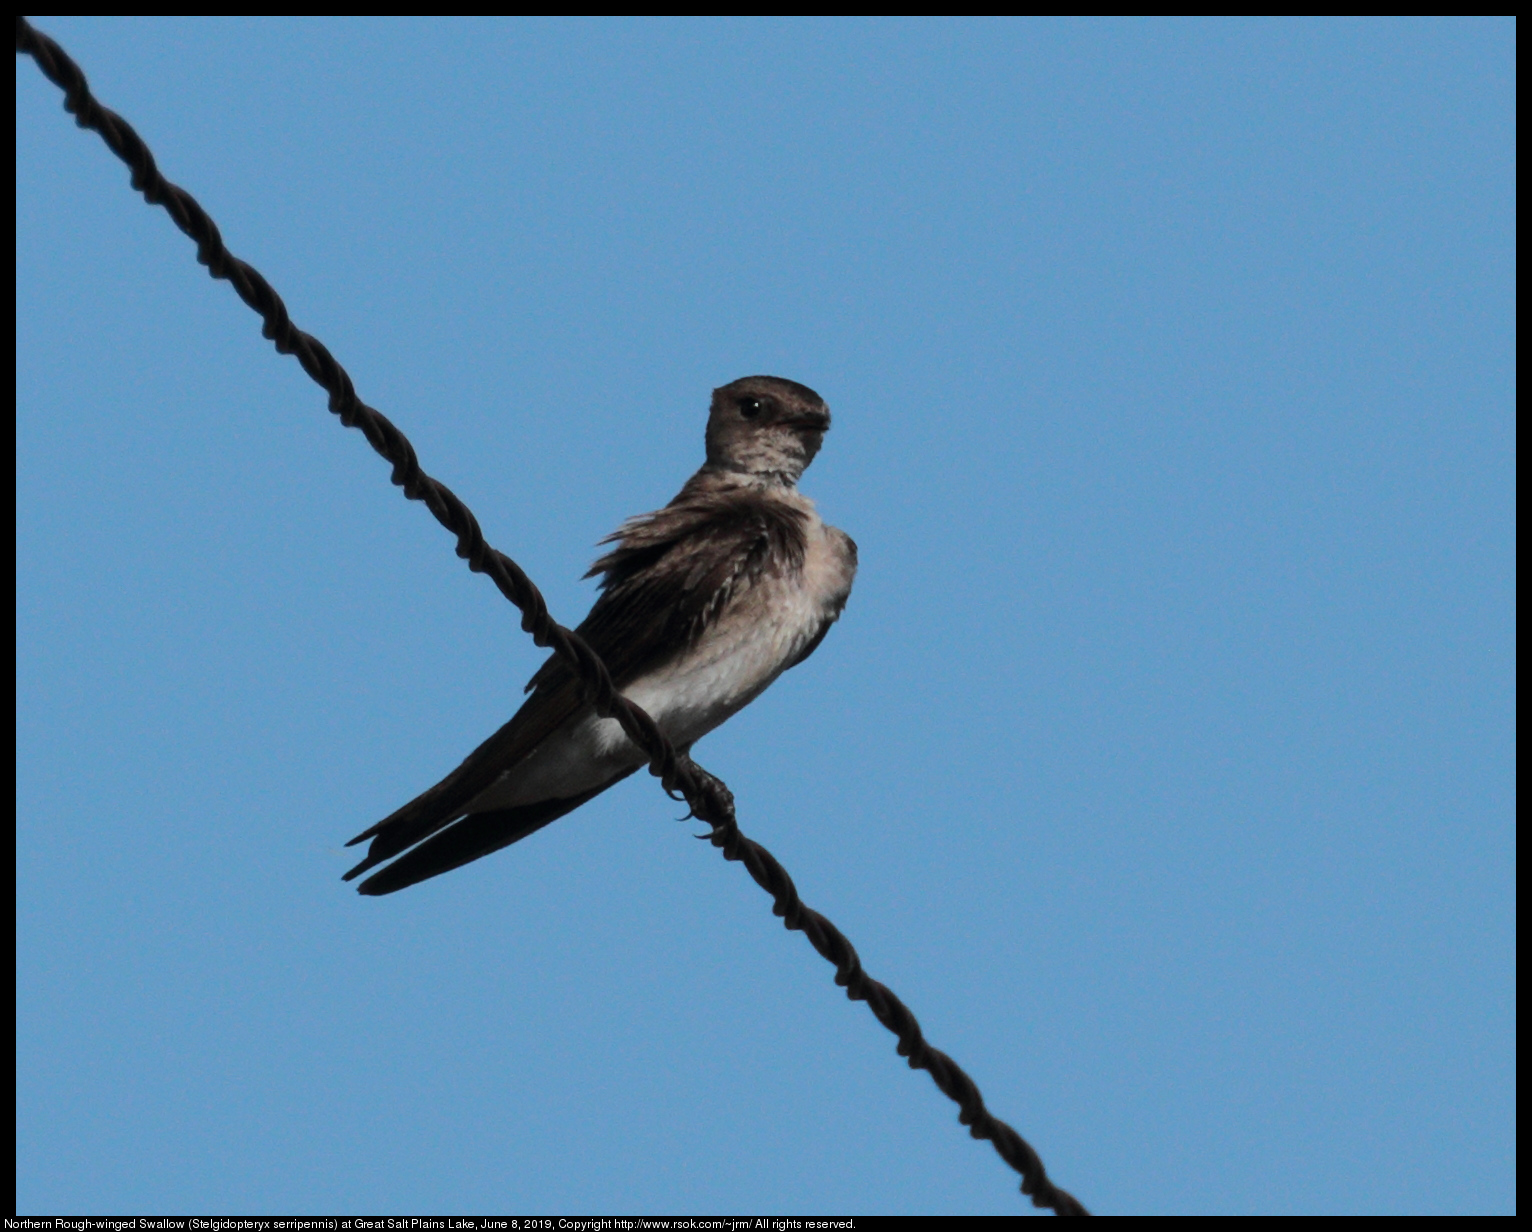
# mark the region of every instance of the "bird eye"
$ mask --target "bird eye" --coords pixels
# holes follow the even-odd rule
[[[739,403],[740,414],[745,418],[752,419],[759,415],[764,408],[763,404],[759,399],[747,397],[741,399]]]

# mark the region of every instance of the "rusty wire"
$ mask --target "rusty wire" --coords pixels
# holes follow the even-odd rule
[[[540,591],[514,561],[486,543],[474,515],[450,489],[422,471],[411,443],[391,421],[358,398],[349,375],[321,342],[293,325],[281,298],[258,271],[227,251],[217,226],[190,194],[162,176],[149,149],[129,123],[94,99],[82,70],[57,43],[17,16],[17,52],[30,54],[46,77],[64,92],[64,107],[82,128],[93,129],[130,169],[132,186],[149,204],[162,206],[180,229],[197,243],[197,258],[214,278],[229,281],[240,298],[263,319],[263,334],[282,354],[293,354],[309,376],[329,394],[328,407],[345,426],[360,429],[376,452],[392,464],[391,480],[410,500],[420,500],[457,539],[456,552],[474,572],[485,573],[522,614],[521,625],[539,647],[550,648],[576,672],[599,715],[617,719],[625,732],[649,757],[649,769],[672,797],[685,799],[693,816],[713,827],[708,838],[728,860],[742,862],[753,879],[773,897],[773,911],[788,929],[803,931],[816,950],[836,968],[835,980],[853,1000],[865,1000],[879,1022],[898,1037],[897,1051],[913,1067],[927,1070],[940,1090],[960,1106],[959,1120],[975,1139],[988,1139],[1002,1159],[1022,1176],[1021,1189],[1037,1207],[1076,1217],[1090,1214],[1078,1200],[1052,1183],[1036,1151],[1012,1127],[990,1114],[974,1081],[949,1056],[927,1044],[914,1014],[887,986],[867,975],[852,944],[828,919],[802,902],[788,873],[767,849],[742,834],[737,825],[732,791],[688,757],[676,751],[647,712],[617,693],[603,661],[577,634],[552,620]]]

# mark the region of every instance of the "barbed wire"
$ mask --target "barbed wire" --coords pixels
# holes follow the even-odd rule
[[[820,955],[835,967],[835,981],[852,1000],[864,1000],[879,1022],[898,1038],[897,1053],[913,1068],[928,1070],[937,1087],[960,1107],[959,1120],[975,1139],[990,1141],[1001,1158],[1022,1176],[1021,1189],[1037,1207],[1072,1216],[1089,1215],[1083,1204],[1051,1181],[1038,1154],[1014,1128],[990,1114],[974,1081],[950,1056],[928,1044],[913,1013],[887,986],[867,975],[852,944],[830,920],[803,903],[789,874],[768,850],[739,831],[732,793],[724,783],[673,747],[650,715],[617,692],[602,660],[577,634],[554,621],[539,590],[513,560],[486,543],[475,516],[451,490],[422,470],[412,444],[390,420],[358,398],[351,377],[321,342],[292,324],[283,300],[256,269],[229,253],[214,222],[188,192],[163,178],[147,145],[124,119],[96,101],[78,64],[56,42],[17,16],[17,52],[31,55],[44,75],[64,92],[64,107],[82,128],[94,130],[131,171],[131,185],[149,204],[162,206],[181,230],[197,243],[197,259],[215,279],[228,280],[240,298],[263,319],[262,333],[281,354],[293,354],[310,378],[329,394],[328,407],[346,427],[359,429],[377,453],[392,464],[391,480],[408,499],[421,501],[456,539],[456,551],[472,571],[486,574],[522,615],[521,626],[538,646],[551,649],[574,670],[599,715],[615,719],[649,758],[649,769],[673,798],[686,800],[691,816],[712,826],[707,838],[728,860],[742,862],[754,881],[773,897],[773,911],[788,929],[802,931]]]

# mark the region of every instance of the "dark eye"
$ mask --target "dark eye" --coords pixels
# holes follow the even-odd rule
[[[744,418],[751,419],[759,415],[765,407],[759,399],[747,397],[740,400],[739,405],[740,413]]]

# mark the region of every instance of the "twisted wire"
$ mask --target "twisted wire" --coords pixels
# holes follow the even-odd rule
[[[617,692],[602,660],[577,634],[554,621],[540,592],[516,562],[486,543],[475,516],[447,486],[423,472],[412,444],[388,418],[358,398],[350,376],[320,341],[292,324],[283,300],[259,272],[227,251],[217,226],[191,195],[162,176],[149,149],[129,123],[94,99],[81,68],[57,43],[17,15],[17,45],[64,94],[64,110],[75,116],[77,126],[95,131],[131,171],[131,185],[150,205],[160,205],[197,246],[197,259],[215,279],[228,281],[243,301],[263,319],[262,333],[280,353],[293,355],[313,381],[328,393],[328,407],[346,427],[360,430],[377,453],[392,464],[391,480],[408,499],[421,501],[456,539],[456,551],[473,572],[486,574],[522,615],[521,626],[538,646],[551,649],[575,671],[599,715],[615,719],[649,759],[649,769],[671,797],[687,801],[691,815],[712,827],[706,838],[729,860],[742,862],[754,881],[773,896],[773,911],[788,929],[803,931],[816,950],[836,968],[835,980],[851,999],[865,1001],[880,1023],[898,1038],[897,1052],[914,1068],[927,1070],[940,1090],[960,1106],[959,1120],[974,1138],[990,1141],[1001,1158],[1022,1176],[1021,1191],[1037,1206],[1065,1216],[1090,1213],[1071,1195],[1053,1184],[1035,1150],[1010,1126],[989,1113],[975,1083],[948,1055],[928,1045],[913,1014],[889,988],[866,974],[852,944],[827,918],[803,904],[788,873],[770,852],[739,831],[732,793],[726,785],[673,747],[650,715]]]

